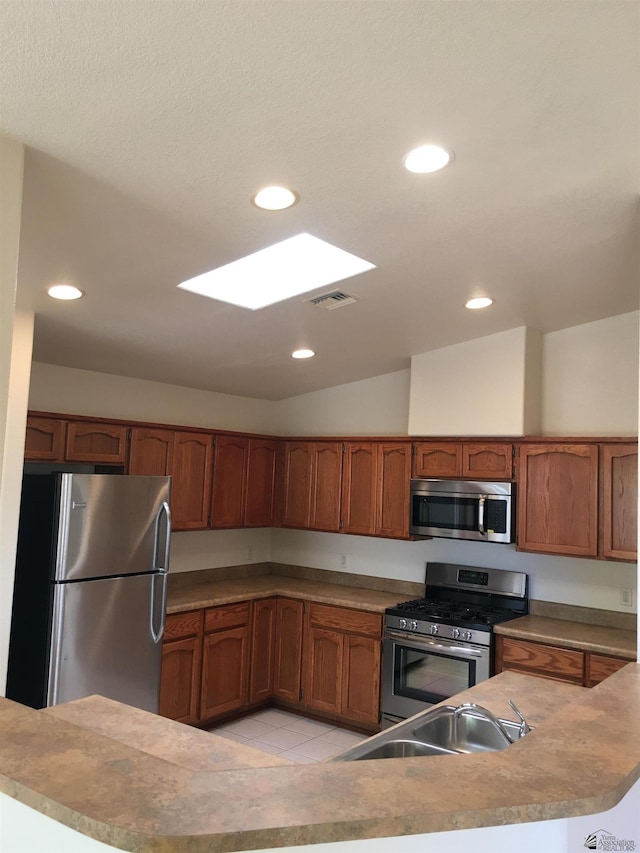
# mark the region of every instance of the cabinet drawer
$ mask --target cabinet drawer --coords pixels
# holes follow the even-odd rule
[[[632,661],[593,653],[588,655],[588,659],[587,686],[594,686],[613,674]]]
[[[197,635],[202,632],[203,616],[203,610],[195,610],[168,615],[166,619],[165,630],[163,635],[165,640],[170,640],[183,638]]]
[[[250,602],[246,601],[240,603],[223,606],[209,608],[205,609],[204,626],[205,633],[208,633],[224,629],[243,626],[249,623],[250,609]]]
[[[583,684],[584,674],[584,654],[579,651],[538,643],[523,641],[504,637],[502,645],[502,654],[503,668],[527,672],[574,683]]]
[[[312,603],[309,607],[309,620],[312,625],[319,627],[336,629],[344,633],[356,633],[362,635],[374,637],[380,637],[382,632],[382,616],[379,614],[347,608]]]

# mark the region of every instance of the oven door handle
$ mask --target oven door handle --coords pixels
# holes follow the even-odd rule
[[[450,651],[455,650],[455,652],[472,657],[481,657],[488,652],[488,648],[485,650],[480,650],[459,646],[454,643],[447,645],[426,639],[414,640],[413,636],[409,636],[389,631],[384,634],[385,639],[397,640],[408,643],[413,641],[413,646],[418,649],[426,648],[444,651]]]

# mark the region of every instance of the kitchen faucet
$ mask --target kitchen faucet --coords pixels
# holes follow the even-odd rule
[[[505,728],[501,720],[490,711],[482,706],[472,703],[463,703],[455,708],[453,713],[454,721],[454,725],[457,729],[458,720],[465,712],[485,719],[492,724],[509,745],[515,742]],[[531,730],[531,728],[524,717],[514,703],[508,699],[508,703],[520,719],[519,737],[523,736]]]

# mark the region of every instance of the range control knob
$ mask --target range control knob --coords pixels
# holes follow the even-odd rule
[[[406,629],[407,627],[407,620],[404,618],[400,618],[399,621],[399,627],[402,629]]]
[[[430,627],[430,634],[435,635],[439,634],[439,626],[436,624],[432,624]]]
[[[418,629],[418,623],[416,620],[412,620],[410,624],[411,631],[412,630],[417,631]]]
[[[459,628],[453,628],[452,631],[452,636],[454,639],[458,639],[460,637],[460,633],[461,633]]]
[[[470,641],[472,638],[472,632],[470,631],[465,631],[463,637],[464,640]]]

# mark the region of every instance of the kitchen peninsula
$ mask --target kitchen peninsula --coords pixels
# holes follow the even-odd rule
[[[470,755],[285,766],[280,758],[264,755],[259,758],[248,748],[106,700],[90,698],[38,712],[0,699],[0,791],[84,834],[129,851],[233,851],[415,834],[563,818],[599,812],[613,807],[640,777],[640,666],[631,663],[592,690],[515,673],[505,672],[455,697],[455,702],[475,701],[504,716],[508,697],[514,700],[536,729],[503,752]]]

